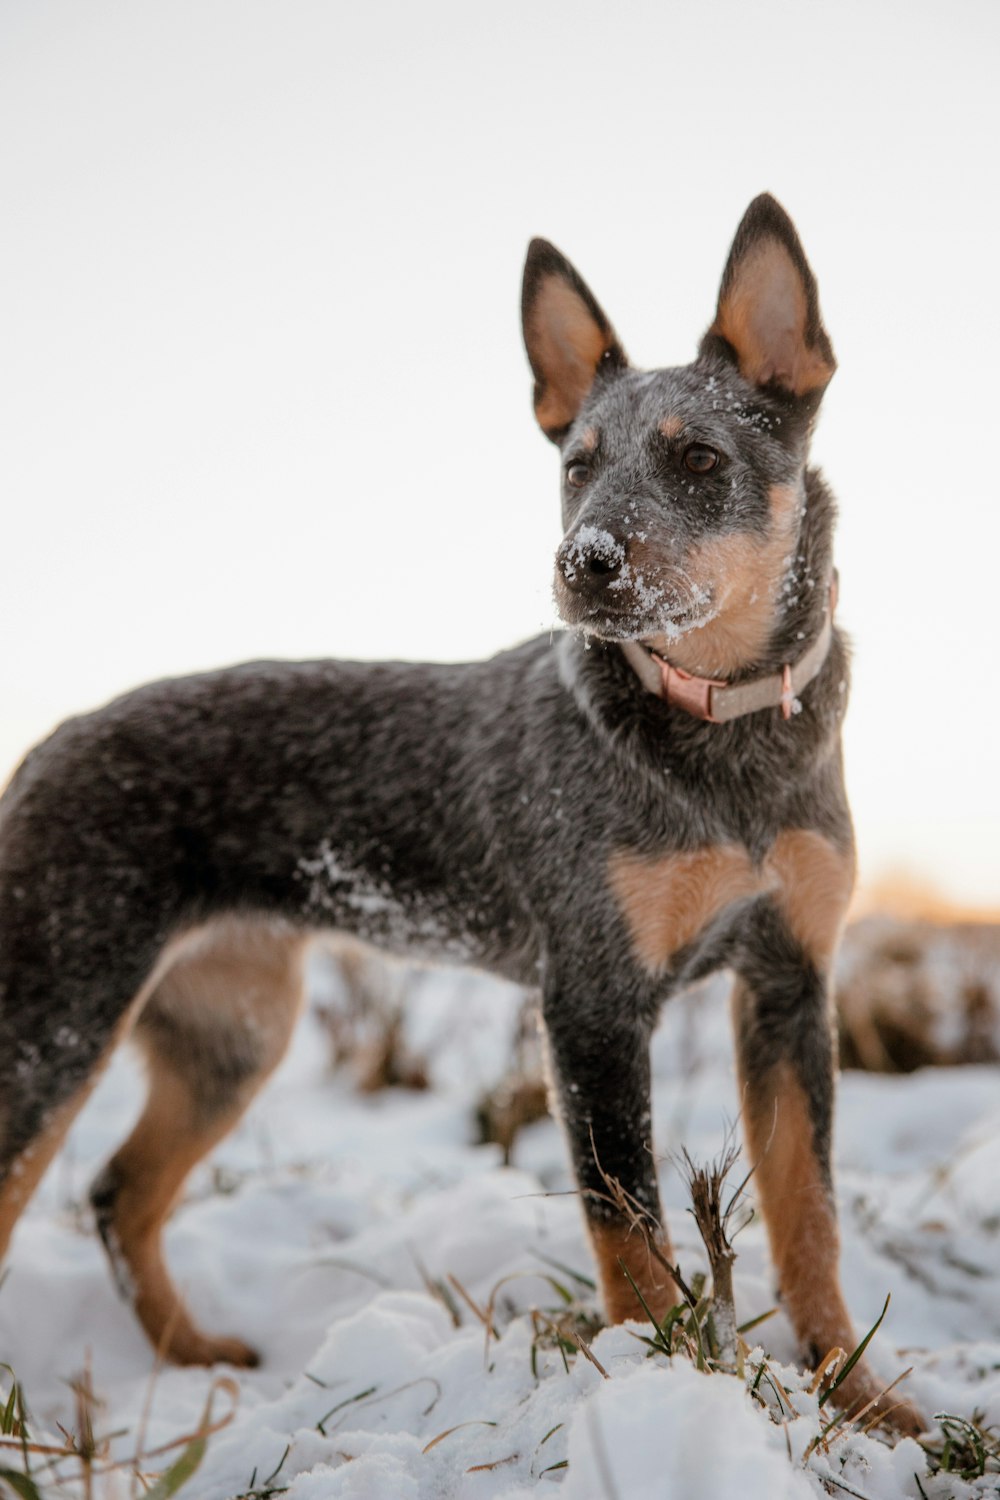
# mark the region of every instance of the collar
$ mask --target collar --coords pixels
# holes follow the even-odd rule
[[[736,684],[693,675],[674,665],[638,640],[621,642],[621,650],[646,689],[670,705],[706,722],[723,723],[763,709],[780,706],[785,720],[792,718],[797,697],[818,674],[827,657],[832,639],[833,616],[837,601],[838,579],[835,571],[831,578],[828,601],[819,635],[794,664],[785,664],[781,671]]]

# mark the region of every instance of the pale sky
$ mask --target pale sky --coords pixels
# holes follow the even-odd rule
[[[994,0],[672,3],[345,4],[304,0],[4,0],[0,8],[0,641],[0,782],[26,747],[59,720],[145,680],[258,656],[476,657],[553,626],[550,575],[559,535],[556,452],[535,430],[517,313],[522,257],[533,233],[553,239],[583,272],[638,365],[685,364],[711,317],[727,247],[749,199],[768,188],[792,214],[819,280],[823,311],[839,362],[813,448],[840,498],[841,619],[856,640],[855,685],[847,737],[849,778],[866,880],[903,867],[961,901],[1000,905],[1000,693],[996,685],[1000,489],[994,452],[1000,207],[997,185],[1000,11]]]

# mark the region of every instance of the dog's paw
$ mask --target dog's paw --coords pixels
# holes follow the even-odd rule
[[[260,1364],[260,1356],[255,1349],[240,1339],[233,1337],[204,1335],[193,1331],[185,1337],[172,1339],[167,1350],[167,1357],[175,1364],[186,1366],[209,1366],[219,1364],[227,1364],[237,1368],[254,1368]]]
[[[206,1340],[212,1351],[205,1363],[211,1364],[224,1363],[240,1368],[256,1368],[260,1363],[260,1356],[257,1350],[243,1341],[233,1337],[219,1337]]]

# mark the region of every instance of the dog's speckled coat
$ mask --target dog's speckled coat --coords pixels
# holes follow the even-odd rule
[[[840,635],[791,720],[769,710],[717,727],[670,708],[643,689],[616,642],[627,637],[653,641],[681,667],[738,681],[795,660],[820,631],[831,579],[834,504],[806,457],[815,407],[834,366],[811,275],[788,217],[766,195],[752,204],[733,245],[715,321],[693,365],[646,374],[631,370],[609,323],[576,273],[551,245],[534,241],[525,271],[524,322],[540,424],[563,450],[565,539],[557,562],[557,600],[574,633],[537,639],[484,663],[452,665],[265,662],[149,685],[62,727],[24,760],[0,803],[0,1247],[108,1050],[130,1023],[151,1060],[148,1114],[94,1186],[100,1226],[149,1334],[179,1360],[252,1359],[245,1344],[201,1334],[179,1304],[159,1255],[161,1225],[191,1166],[232,1124],[281,1055],[297,1008],[302,941],[320,926],[351,931],[397,952],[475,963],[540,990],[555,1085],[612,1318],[638,1310],[616,1260],[623,1255],[655,1308],[670,1306],[676,1291],[603,1195],[602,1171],[617,1178],[651,1222],[660,1220],[649,1106],[648,1042],[661,1003],[681,984],[725,964],[737,972],[736,1031],[746,1132],[783,1294],[802,1342],[817,1355],[853,1337],[836,1281],[837,1240],[829,1168],[834,1062],[827,977],[853,879],[853,845],[838,748],[848,669]],[[848,1393],[869,1389],[860,1365]]]

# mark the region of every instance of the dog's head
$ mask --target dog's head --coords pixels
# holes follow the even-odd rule
[[[561,448],[565,535],[556,558],[555,598],[565,623],[606,640],[642,639],[690,671],[727,676],[756,661],[773,632],[796,548],[805,501],[804,472],[811,424],[836,362],[819,314],[816,284],[791,221],[774,198],[764,194],[752,202],[737,232],[723,276],[716,315],[692,365],[643,373],[632,368],[606,316],[577,272],[553,245],[535,239],[528,250],[522,298],[524,337],[535,381],[534,410],[544,433]]]

